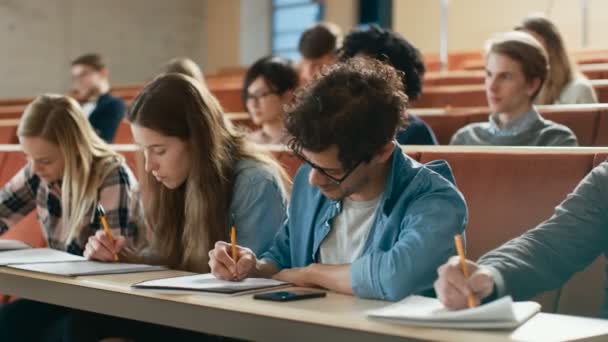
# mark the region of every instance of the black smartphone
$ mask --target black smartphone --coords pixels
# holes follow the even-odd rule
[[[312,298],[318,298],[327,296],[325,291],[305,290],[295,289],[290,291],[280,291],[267,293],[257,294],[253,296],[254,299],[284,302],[291,301],[307,299]]]

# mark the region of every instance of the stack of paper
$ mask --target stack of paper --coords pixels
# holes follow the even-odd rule
[[[87,260],[83,257],[54,249],[46,248],[29,248],[31,249],[26,249],[10,251],[0,252],[0,265],[3,266],[14,264],[45,263],[61,262],[72,261],[78,261]]]
[[[367,313],[370,317],[383,319],[398,323],[409,325],[433,327],[473,329],[500,329],[515,328],[523,323],[540,311],[540,305],[535,302],[515,302],[508,296],[474,308],[454,311],[447,310],[437,299],[418,296],[410,296],[399,302],[377,310],[372,310]]]
[[[5,251],[7,251],[25,249],[31,248],[31,246],[21,241],[16,240],[0,239],[0,252]]]
[[[12,268],[30,271],[57,275],[68,276],[100,275],[107,274],[116,274],[140,272],[160,271],[166,269],[165,267],[139,264],[119,263],[108,263],[92,261],[78,261],[76,262],[65,262],[43,263],[22,264],[16,265],[8,265]]]
[[[66,276],[97,275],[156,271],[167,269],[164,267],[138,264],[118,263],[106,263],[86,260],[86,258],[58,250],[47,248],[31,248],[6,251],[0,251],[0,266],[6,266],[17,269]]]
[[[134,288],[144,289],[190,291],[218,293],[235,295],[249,293],[257,291],[289,286],[289,283],[272,279],[256,278],[248,278],[242,281],[237,282],[220,280],[211,274],[199,274],[184,276],[160,279],[141,282],[133,285]]]

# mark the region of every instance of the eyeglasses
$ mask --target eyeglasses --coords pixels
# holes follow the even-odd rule
[[[339,178],[337,178],[331,175],[323,168],[319,166],[305,158],[302,154],[292,149],[294,155],[317,171],[337,185],[339,185],[345,181],[362,162],[362,161],[357,162],[355,165],[345,172],[343,176]]]
[[[262,92],[255,94],[247,93],[247,98],[248,102],[250,100],[256,101],[256,102],[265,97],[275,94],[277,94],[276,92],[268,90],[269,91]]]

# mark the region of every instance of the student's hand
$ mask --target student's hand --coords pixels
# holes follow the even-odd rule
[[[220,241],[215,244],[215,248],[209,252],[209,264],[211,272],[216,278],[224,280],[239,281],[249,277],[255,269],[257,259],[251,249],[239,246],[237,246],[237,260],[236,264],[231,255],[231,244],[221,241]]]
[[[467,299],[470,294],[474,294],[477,306],[482,299],[492,294],[494,286],[494,279],[489,271],[467,259],[467,265],[470,276],[467,282],[464,277],[458,256],[454,256],[445,264],[438,268],[438,278],[434,284],[434,287],[438,298],[448,309],[463,309],[468,307]]]
[[[282,270],[273,276],[273,279],[287,282],[299,287],[318,287],[314,281],[310,271],[313,264],[309,265],[311,266],[297,268],[285,269]]]
[[[122,250],[126,243],[125,237],[120,235],[114,235],[114,245],[108,238],[103,229],[99,229],[94,236],[90,236],[84,251],[84,255],[87,259],[96,260],[107,262],[114,262],[115,260],[114,255],[119,253]]]

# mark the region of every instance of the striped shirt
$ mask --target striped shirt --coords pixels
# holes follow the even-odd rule
[[[83,254],[88,238],[101,228],[101,223],[94,207],[90,209],[81,225],[80,233],[71,241],[67,244],[63,240],[67,235],[69,228],[62,223],[61,181],[48,184],[44,182],[32,171],[29,163],[15,175],[0,191],[0,235],[8,230],[35,209],[45,237],[49,247],[79,255]],[[140,224],[141,212],[139,197],[138,182],[127,165],[123,164],[111,172],[104,180],[99,188],[97,200],[105,209],[109,225],[114,234],[123,235],[131,245],[136,241]]]

